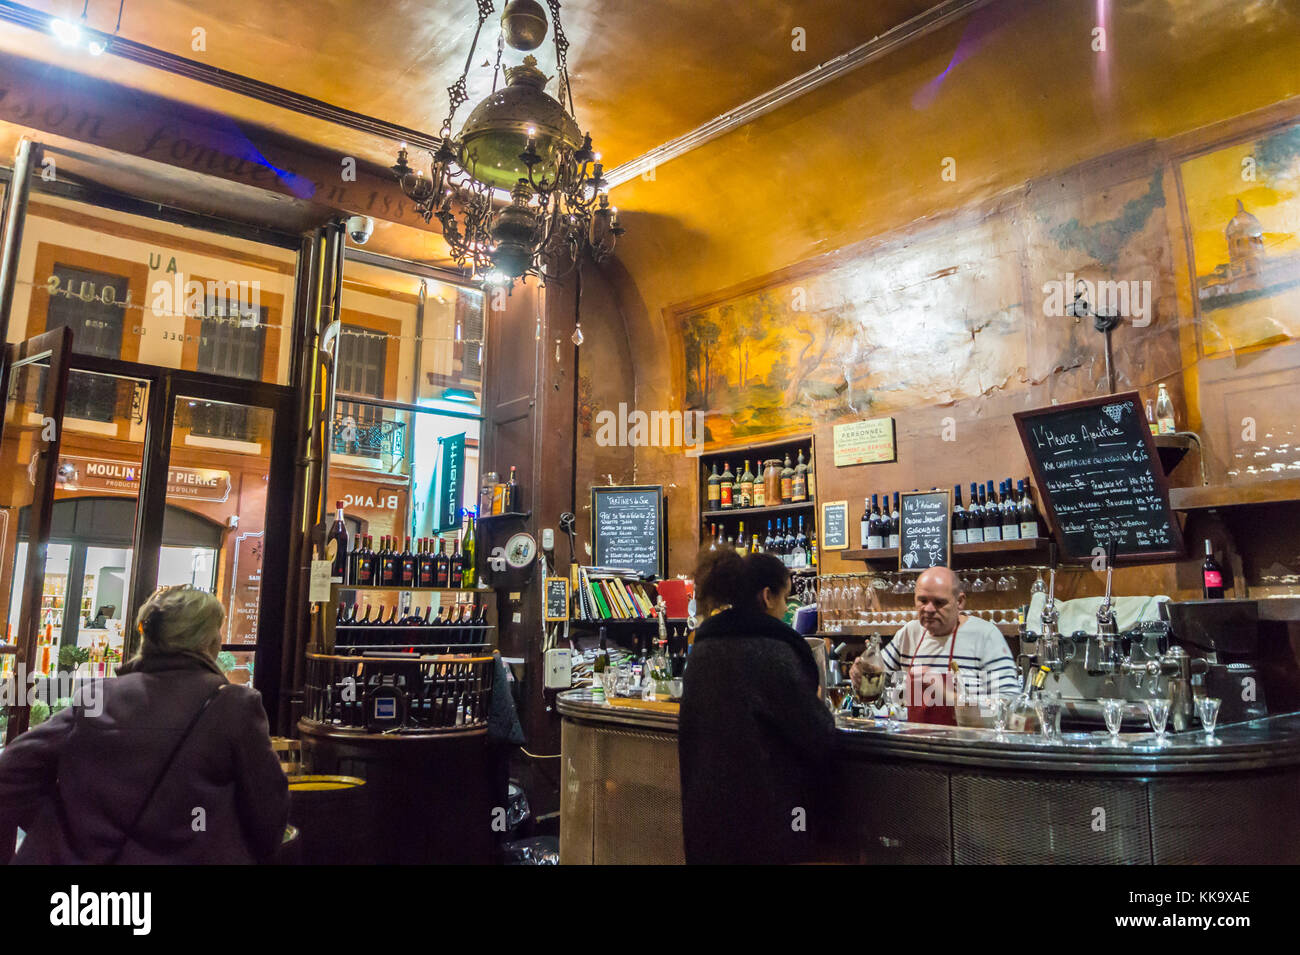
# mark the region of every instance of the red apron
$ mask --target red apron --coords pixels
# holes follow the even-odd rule
[[[956,711],[955,706],[939,705],[941,706],[909,705],[907,719],[911,722],[953,726],[957,726]],[[919,655],[920,643],[919,641],[908,672],[909,680],[914,687],[922,687],[922,678],[927,670],[922,665],[913,677],[913,670],[918,667],[917,659]],[[956,675],[958,668],[953,657],[956,639],[960,623],[959,618],[952,635],[948,664],[948,672]],[[945,686],[945,700],[947,675],[944,679]],[[925,639],[923,633],[921,643]]]

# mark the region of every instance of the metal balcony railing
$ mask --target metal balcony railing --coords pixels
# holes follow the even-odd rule
[[[405,422],[387,420],[373,421],[360,420],[349,414],[339,414],[334,418],[332,453],[384,459],[387,462],[399,462],[405,459]]]

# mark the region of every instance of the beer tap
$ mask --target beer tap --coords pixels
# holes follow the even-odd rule
[[[1118,541],[1112,535],[1105,547],[1106,571],[1105,595],[1096,615],[1097,627],[1095,634],[1088,638],[1085,653],[1085,671],[1091,675],[1107,675],[1111,678],[1121,671],[1121,660],[1118,652],[1119,634],[1112,599],[1113,573]]]
[[[1054,541],[1049,544],[1049,581],[1043,609],[1041,613],[1042,630],[1037,639],[1037,650],[1034,658],[1036,665],[1026,695],[1035,696],[1040,695],[1049,674],[1058,677],[1073,654],[1073,642],[1067,638],[1062,638],[1057,631],[1059,616],[1055,600],[1055,583],[1057,568],[1057,547]],[[1070,644],[1068,652],[1062,645],[1063,641]]]

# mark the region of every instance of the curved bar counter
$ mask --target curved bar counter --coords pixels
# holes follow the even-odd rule
[[[1029,735],[904,723],[895,732],[872,720],[839,718],[831,830],[838,835],[824,854],[830,861],[872,863],[1300,863],[1300,821],[1293,809],[1300,797],[1300,713],[1220,726],[1214,746],[1198,731],[1166,736],[1166,746],[1156,747],[1152,733],[1123,733],[1123,747],[1112,746],[1106,733],[1065,733],[1059,743]],[[587,689],[560,693],[565,779],[562,787],[561,862],[683,862],[675,712],[595,703]]]

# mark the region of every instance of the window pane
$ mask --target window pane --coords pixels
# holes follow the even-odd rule
[[[66,326],[74,330],[74,349],[77,353],[278,384],[287,384],[291,346],[291,332],[297,251],[95,206],[41,193],[32,197],[24,230],[21,266],[11,315],[9,341],[18,342],[51,328]]]

